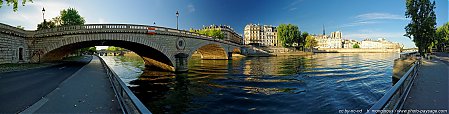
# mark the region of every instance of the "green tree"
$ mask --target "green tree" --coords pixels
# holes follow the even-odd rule
[[[107,46],[109,47],[105,50],[112,51],[118,51],[118,47],[112,46]]]
[[[191,29],[188,31],[193,32],[203,35],[214,37],[220,39],[224,39],[225,35],[223,34],[221,30],[217,29],[205,29],[197,30]]]
[[[18,0],[0,0],[0,8],[2,8],[3,4],[3,2],[7,1],[6,2],[7,6],[13,5],[13,11],[16,12],[18,8],[18,4],[19,4]],[[30,0],[22,0],[22,6],[25,6],[26,2],[31,2],[31,3],[34,1]]]
[[[209,36],[215,37],[219,39],[224,39],[224,34],[220,31],[222,30],[217,30],[213,29],[215,30],[209,30]]]
[[[277,28],[277,37],[283,47],[291,47],[293,43],[297,42],[299,41],[301,37],[301,33],[298,26],[290,24],[280,24]]]
[[[303,46],[305,46],[305,42],[307,41],[305,41],[307,36],[309,36],[308,32],[303,32],[301,35],[301,37],[298,43],[299,44]]]
[[[39,24],[38,23],[37,30],[46,29],[63,26],[79,25],[83,25],[85,22],[84,18],[79,15],[77,11],[73,8],[67,8],[69,9],[65,9],[60,12],[60,16],[58,16],[49,21],[43,20],[45,21]]]
[[[305,42],[306,40],[305,45],[305,47],[310,49],[311,50],[314,48],[312,47],[316,47],[318,43],[313,36],[309,35],[308,37],[307,35]]]
[[[107,46],[109,47],[105,50],[112,51],[123,51],[127,49],[124,48],[112,46]]]
[[[37,25],[37,30],[47,29],[56,27],[55,23],[52,21],[48,21],[48,23],[45,19],[43,22]]]
[[[430,50],[436,39],[435,40],[436,22],[436,16],[434,11],[435,7],[435,2],[434,0],[432,4],[429,0],[406,0],[406,10],[405,14],[406,18],[411,18],[411,22],[405,27],[406,33],[404,36],[406,36],[412,39],[415,43],[415,44],[418,48],[418,52],[422,55],[431,51],[432,50]]]
[[[16,27],[16,28],[24,30],[24,26],[19,25],[19,26]]]
[[[361,47],[357,44],[355,44],[351,47],[355,48],[359,48]]]
[[[65,26],[78,25],[83,25],[85,22],[84,18],[79,15],[77,10],[76,10],[73,8],[70,8],[63,10],[60,12],[60,16],[61,22],[60,21],[61,26]]]
[[[438,27],[438,29],[436,30],[436,34],[438,41],[437,39],[438,45],[438,49],[441,50],[445,46],[449,45],[449,22],[443,25],[444,26]]]
[[[61,26],[63,21],[62,22],[61,16],[57,16],[57,17],[52,18],[52,20],[56,26]]]
[[[79,49],[78,52],[80,52],[80,54],[83,53],[95,54],[93,53],[96,52],[96,47],[95,46],[93,47],[88,47]]]

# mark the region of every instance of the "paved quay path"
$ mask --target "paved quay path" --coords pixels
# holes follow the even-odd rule
[[[94,56],[93,57],[92,61],[70,77],[66,81],[62,82],[60,86],[36,103],[32,106],[21,113],[122,113],[108,78],[98,57]]]
[[[0,73],[0,113],[17,113],[24,110],[58,87],[58,85],[80,69],[82,67],[87,64],[91,60],[91,56],[87,56],[82,59],[75,61],[65,62],[61,64],[53,66],[33,69],[20,71],[10,72],[4,73]]]
[[[409,95],[404,104],[403,109],[410,109],[414,110],[418,109],[427,110],[448,110],[448,90],[449,83],[448,85],[449,69],[449,57],[445,54],[440,53],[431,60],[427,60],[423,59],[423,63],[420,67],[418,72],[418,76],[416,77],[411,89]]]

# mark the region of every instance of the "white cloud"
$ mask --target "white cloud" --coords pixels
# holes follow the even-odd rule
[[[187,7],[188,12],[191,13],[196,11],[194,10],[196,10],[194,5],[193,4],[189,4]]]
[[[33,30],[37,29],[37,24],[41,23],[43,21],[42,18],[42,8],[45,8],[45,19],[49,20],[50,19],[59,15],[60,11],[69,7],[71,5],[58,1],[45,1],[45,3],[42,1],[35,1],[32,3],[27,3],[27,5],[21,9],[20,9],[16,12],[9,11],[0,15],[0,17],[6,17],[4,18],[0,18],[0,21],[11,24],[17,24],[25,27],[25,29],[29,30]]]
[[[382,19],[397,20],[408,20],[408,19],[404,17],[406,16],[392,14],[388,13],[368,13],[364,14],[361,14],[354,17],[360,20],[378,20]]]
[[[361,14],[354,17],[356,20],[350,23],[345,24],[341,27],[349,27],[360,26],[374,24],[382,23],[382,19],[383,21],[388,20],[410,20],[404,17],[404,16],[387,13],[364,13],[366,14]]]
[[[353,39],[354,38],[361,38],[363,39],[368,38],[372,39],[383,38],[406,38],[403,35],[406,33],[404,32],[385,32],[369,30],[358,30],[360,31],[356,31],[356,33],[348,32],[348,33],[344,35],[344,37]]]
[[[110,23],[103,18],[101,17],[96,19],[94,18],[85,18],[86,23],[84,24],[103,24]]]
[[[371,24],[381,23],[377,21],[356,21],[348,24],[346,24],[340,27],[348,27],[359,26]]]
[[[42,1],[36,1],[29,5],[29,7],[33,7],[35,11],[36,10],[39,11],[38,13],[42,14],[41,13],[42,8],[45,8],[45,19],[50,19],[55,17],[59,15],[61,10],[66,9],[70,7],[70,5],[66,3],[57,1],[45,1],[45,3]],[[33,12],[36,13],[37,13],[37,12]]]
[[[285,7],[283,8],[289,11],[293,11],[298,9],[297,8],[296,5],[303,1],[304,0],[296,0],[292,2]]]
[[[289,11],[293,11],[297,9],[296,7],[292,7],[294,8],[290,8]]]

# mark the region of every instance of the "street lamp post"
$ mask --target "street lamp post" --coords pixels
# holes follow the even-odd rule
[[[44,15],[45,11],[44,7],[42,10],[43,17],[43,21],[45,21]]]
[[[178,30],[178,22],[179,12],[177,10],[176,14],[177,20],[177,26],[176,26]]]

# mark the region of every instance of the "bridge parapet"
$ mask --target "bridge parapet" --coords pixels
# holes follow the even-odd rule
[[[34,31],[28,31],[20,29],[19,28],[8,25],[1,23],[0,24],[0,33],[3,33],[16,36],[22,37],[26,37],[26,35],[31,33]]]
[[[189,38],[193,38],[212,41],[223,43],[230,45],[236,46],[240,46],[239,44],[224,40],[219,39],[204,35],[202,35],[188,31],[156,26],[139,25],[127,24],[91,24],[71,26],[58,27],[49,29],[45,29],[33,31],[29,31],[20,29],[4,24],[0,24],[0,32],[16,36],[27,38],[38,38],[55,36],[70,35],[80,34],[103,33],[130,33],[147,34],[149,28],[155,28],[156,35],[157,34],[169,35],[176,36],[180,36]]]

